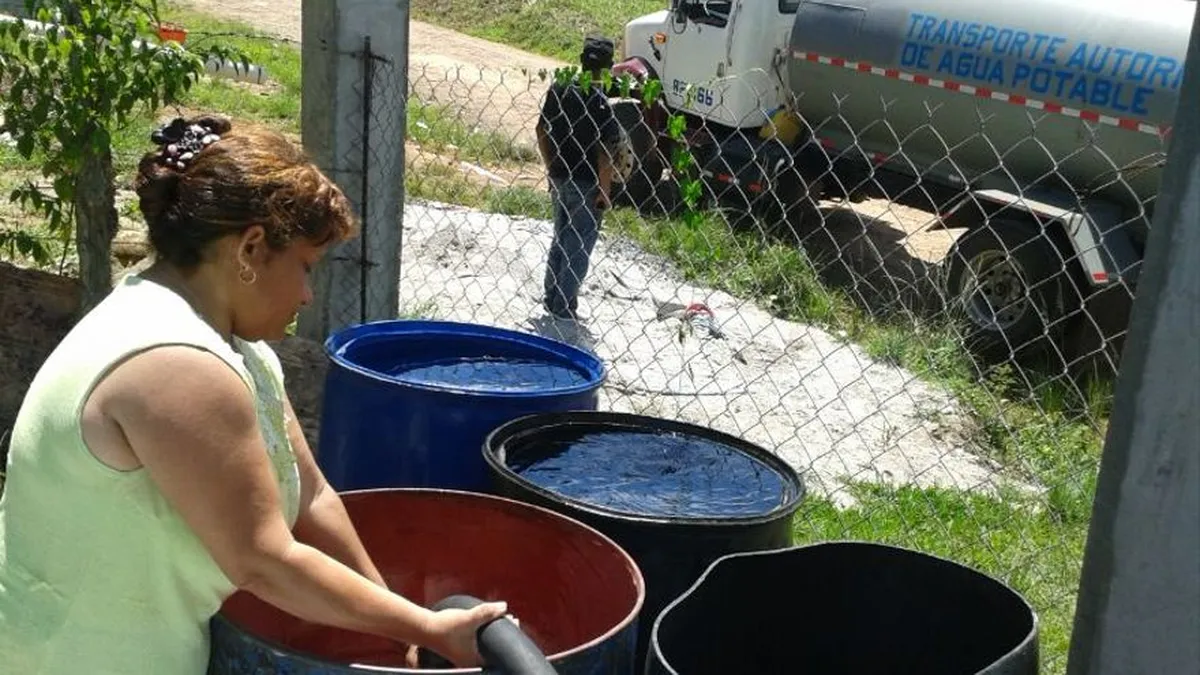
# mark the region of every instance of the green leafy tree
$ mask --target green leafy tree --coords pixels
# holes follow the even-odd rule
[[[52,234],[69,241],[73,223],[86,311],[111,290],[110,246],[118,226],[112,140],[115,133],[137,115],[177,100],[201,77],[210,58],[228,58],[245,63],[244,57],[218,45],[192,52],[173,42],[159,43],[149,37],[160,23],[158,0],[26,0],[27,11],[36,21],[16,21],[0,24],[0,110],[3,131],[12,135],[19,153],[26,159],[39,158],[43,178],[50,181],[49,191],[31,181],[15,190],[9,198],[45,218]],[[42,243],[27,232],[0,230],[0,244],[44,261],[48,255]]]

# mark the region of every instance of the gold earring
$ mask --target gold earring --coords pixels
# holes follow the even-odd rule
[[[246,285],[251,285],[255,283],[257,279],[257,274],[249,265],[243,265],[240,270],[238,276],[241,282]]]

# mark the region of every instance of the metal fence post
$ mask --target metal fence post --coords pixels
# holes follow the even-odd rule
[[[1200,490],[1200,265],[1200,83],[1200,12],[1194,22],[1168,158],[1132,319],[1101,467],[1083,569],[1068,666],[1068,675],[1200,673]]]
[[[398,315],[399,250],[402,213],[409,5],[406,1],[364,0],[303,0],[302,23],[303,74],[302,133],[305,149],[351,199],[363,225],[358,239],[332,247],[313,274],[314,301],[299,314],[298,335],[320,341],[349,324],[394,318]]]

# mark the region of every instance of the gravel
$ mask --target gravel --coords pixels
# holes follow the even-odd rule
[[[412,202],[405,207],[401,292],[402,308],[444,319],[476,322],[535,332],[593,350],[610,369],[600,402],[600,408],[686,420],[735,434],[771,450],[801,472],[809,489],[844,504],[852,501],[841,487],[848,481],[947,487],[992,492],[1002,483],[997,466],[971,453],[969,418],[952,396],[903,369],[872,360],[861,348],[818,327],[777,319],[756,305],[721,291],[685,282],[668,262],[623,240],[601,234],[580,300],[580,323],[550,319],[541,308],[539,293],[552,224],[545,221],[485,213],[454,205]],[[701,303],[710,308],[722,338],[675,315],[661,316],[660,307]]]

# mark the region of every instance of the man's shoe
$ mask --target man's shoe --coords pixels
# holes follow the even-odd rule
[[[548,314],[557,319],[573,321],[577,321],[579,317],[576,310],[568,309],[552,308],[544,304],[544,308]]]

